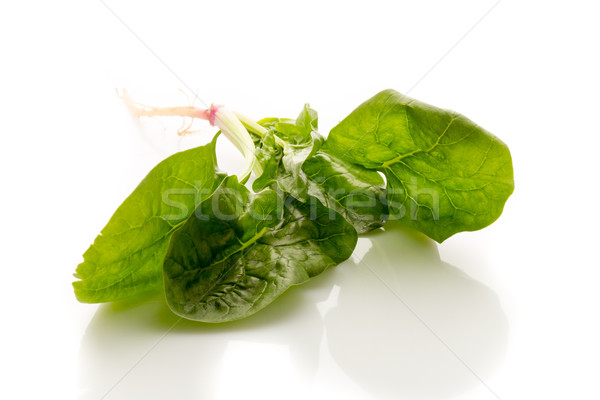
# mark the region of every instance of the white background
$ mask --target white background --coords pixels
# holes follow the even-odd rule
[[[598,10],[596,1],[324,1],[172,2],[88,1],[11,2],[0,5],[0,90],[1,258],[1,398],[164,399],[274,399],[278,398],[411,399],[600,399],[600,330],[598,173],[600,66]],[[116,96],[115,88],[128,88],[137,99],[157,105],[189,105],[192,89],[204,103],[223,103],[256,119],[267,116],[295,117],[306,101],[320,113],[320,130],[325,133],[360,103],[383,88],[393,88],[426,102],[463,113],[507,142],[513,155],[516,189],[499,221],[479,232],[459,234],[440,245],[398,227],[361,239],[353,258],[303,287],[293,289],[265,311],[240,323],[211,327],[177,321],[159,300],[134,308],[79,304],[72,295],[71,276],[83,253],[115,209],[153,165],[171,153],[211,137],[211,127],[200,125],[198,135],[178,140],[175,132],[182,121],[134,121]],[[235,173],[237,155],[223,144],[219,152],[222,166]]]

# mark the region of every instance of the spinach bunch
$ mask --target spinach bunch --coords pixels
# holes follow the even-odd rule
[[[514,187],[511,157],[507,145],[462,115],[417,101],[392,90],[385,90],[363,103],[333,129],[325,140],[319,133],[317,112],[306,105],[295,120],[268,118],[255,123],[239,116],[249,135],[242,143],[253,143],[252,151],[239,149],[253,157],[248,165],[256,174],[251,191],[234,176],[227,176],[218,169],[215,153],[216,136],[210,144],[175,154],[157,165],[121,205],[84,255],[84,260],[77,268],[73,285],[78,301],[92,303],[113,301],[162,290],[172,311],[185,318],[207,322],[224,322],[244,318],[267,306],[292,285],[301,284],[349,258],[355,247],[358,235],[382,227],[388,219],[397,219],[440,243],[455,233],[481,229],[497,219]],[[229,127],[238,121],[231,114],[227,114]],[[211,110],[202,111],[210,118]]]

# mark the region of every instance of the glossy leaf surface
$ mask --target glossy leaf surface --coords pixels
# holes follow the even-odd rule
[[[393,90],[385,90],[363,103],[331,131],[324,146],[325,150],[352,164],[383,172],[387,179],[387,197],[391,215],[439,242],[443,241],[457,232],[478,230],[490,224],[499,217],[507,200],[514,188],[512,161],[508,147],[496,137],[461,114],[431,106],[403,95]]]
[[[210,198],[200,204],[195,214],[172,236],[164,265],[165,293],[169,305],[175,313],[189,319],[207,322],[225,322],[246,317],[265,307],[291,286],[305,282],[333,266],[347,259],[353,252],[357,239],[357,232],[341,215],[323,206],[315,198],[303,204],[290,196],[284,201],[274,190],[266,189],[253,195],[233,177],[226,179]]]
[[[83,256],[84,260],[77,268],[75,275],[79,280],[73,283],[76,295],[79,301],[92,303],[113,301],[137,295],[146,291],[160,290],[162,285],[162,264],[170,236],[189,216],[200,202],[213,192],[225,175],[216,170],[214,142],[206,145],[178,153],[166,159],[153,168],[131,194],[120,206]]]

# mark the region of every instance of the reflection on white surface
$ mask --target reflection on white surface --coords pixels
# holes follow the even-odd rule
[[[337,283],[340,287],[338,303],[325,317],[328,344],[332,356],[348,376],[376,398],[445,399],[481,384],[477,376],[485,382],[503,357],[507,339],[508,325],[497,296],[489,289],[449,264],[440,261],[436,245],[432,242],[403,231],[397,226],[385,232],[377,232],[371,236],[372,246],[360,262],[340,270]]]
[[[81,348],[81,399],[99,399],[110,391],[106,399],[126,399],[135,398],[156,399],[174,398],[181,399],[229,399],[236,393],[246,393],[245,398],[279,398],[280,394],[304,387],[306,383],[314,380],[319,361],[319,351],[324,329],[322,318],[316,304],[328,296],[332,284],[317,280],[306,285],[300,290],[292,290],[265,310],[245,320],[222,325],[200,324],[178,318],[169,311],[164,301],[158,300],[125,310],[113,310],[110,305],[101,306],[86,331]]]
[[[482,385],[477,376],[485,381],[502,360],[506,344],[508,326],[496,294],[456,268],[440,261],[436,245],[429,240],[390,224],[386,232],[377,232],[361,239],[353,258],[309,283],[291,290],[266,309],[245,320],[222,325],[205,325],[177,319],[160,299],[122,310],[109,305],[101,306],[88,328],[81,347],[81,399],[173,398],[182,399],[232,399],[243,395],[245,399],[307,398],[330,398],[335,394],[354,399],[406,398],[411,399],[445,399]]]

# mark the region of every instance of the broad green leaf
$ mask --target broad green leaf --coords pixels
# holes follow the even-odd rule
[[[212,193],[225,176],[217,170],[213,143],[178,153],[166,159],[153,168],[126,200],[120,206],[83,256],[84,260],[77,268],[75,275],[80,280],[73,282],[75,293],[79,301],[92,303],[113,301],[137,295],[143,292],[158,290],[162,287],[162,264],[171,234],[181,226],[200,202]]]
[[[366,169],[358,165],[352,165],[320,150],[323,140],[317,131],[318,116],[316,112],[306,105],[296,120],[283,120],[272,118],[259,121],[262,125],[270,129],[263,139],[257,143],[257,157],[263,169],[263,173],[254,183],[252,188],[256,191],[268,187],[275,187],[301,201],[305,202],[310,195],[321,201],[323,205],[340,213],[352,224],[360,234],[382,226],[387,216],[387,208],[383,189],[384,181],[377,172]],[[283,147],[278,144],[275,136],[284,143]]]
[[[502,141],[462,115],[452,111],[440,109],[413,99],[392,90],[385,90],[363,103],[331,131],[323,148],[347,162],[383,172],[387,178],[388,200],[391,215],[439,242],[443,241],[457,232],[478,230],[490,224],[500,216],[506,201],[514,189],[512,161],[508,148]]]
[[[165,292],[168,304],[175,313],[189,319],[207,322],[225,322],[247,317],[268,305],[292,285],[300,284],[348,258],[356,245],[357,234],[354,228],[339,214],[323,206],[315,198],[304,204],[289,196],[285,203],[275,191],[267,189],[253,195],[232,176],[226,179],[211,197],[199,205],[196,213],[172,236],[164,264]]]

